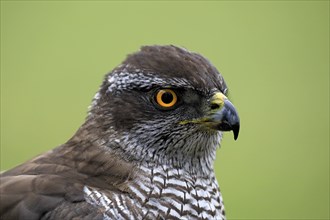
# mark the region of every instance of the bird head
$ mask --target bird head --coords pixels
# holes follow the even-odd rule
[[[86,124],[98,128],[88,130],[97,132],[96,136],[102,144],[110,150],[115,149],[120,151],[123,156],[130,160],[145,161],[153,163],[169,163],[176,166],[193,166],[194,161],[198,161],[207,167],[211,167],[215,156],[215,149],[219,145],[223,131],[233,131],[235,141],[239,132],[239,117],[235,108],[226,96],[228,90],[224,79],[214,66],[206,59],[200,55],[175,46],[143,46],[141,50],[128,56],[124,62],[107,75],[99,91],[94,98]]]

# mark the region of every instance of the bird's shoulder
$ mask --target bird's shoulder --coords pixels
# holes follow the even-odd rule
[[[88,203],[85,198],[84,187],[100,188],[101,189],[118,193],[125,193],[125,184],[133,179],[134,167],[117,156],[106,152],[92,144],[75,142],[75,143],[69,142],[53,150],[35,158],[19,166],[0,175],[0,196],[1,200],[0,207],[1,219],[39,219],[43,218],[48,219],[58,219],[62,217],[79,217],[79,219],[96,219],[101,216],[101,212]]]

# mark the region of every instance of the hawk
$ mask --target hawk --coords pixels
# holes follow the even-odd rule
[[[223,131],[233,131],[235,141],[238,136],[240,123],[238,114],[233,105],[226,96],[228,90],[224,79],[213,65],[203,56],[185,49],[170,45],[171,46],[143,46],[139,51],[128,56],[122,63],[106,76],[93,100],[86,120],[70,140],[54,149],[1,174],[0,192],[1,200],[0,207],[1,219],[184,219],[225,219],[224,204],[214,172],[213,164]]]

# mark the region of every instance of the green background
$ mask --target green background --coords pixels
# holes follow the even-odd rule
[[[231,134],[225,134],[222,147],[218,152],[215,167],[225,202],[228,219],[329,219],[329,1],[255,1],[163,2],[53,1],[1,1],[1,170],[8,169],[64,142],[70,137],[84,120],[88,106],[102,80],[103,75],[120,63],[128,53],[138,50],[141,45],[160,44],[171,44],[180,45],[204,55],[222,72],[231,92],[231,98],[241,117],[241,132],[238,141],[234,141]]]

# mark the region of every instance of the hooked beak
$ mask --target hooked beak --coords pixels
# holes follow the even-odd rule
[[[235,141],[238,137],[240,126],[240,120],[237,112],[235,108],[231,102],[229,101],[225,95],[219,92],[217,92],[212,96],[211,101],[211,109],[205,121],[204,121],[208,127],[218,130],[223,131],[233,131],[234,137]]]

